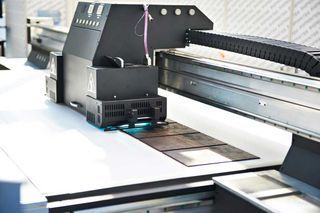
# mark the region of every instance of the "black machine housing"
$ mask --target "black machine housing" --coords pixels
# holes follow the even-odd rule
[[[133,5],[111,4],[80,2],[77,7],[63,51],[63,60],[62,75],[57,79],[47,78],[48,85],[53,89],[58,88],[53,99],[62,102],[71,107],[82,114],[86,115],[88,121],[99,127],[105,127],[125,123],[134,123],[147,118],[154,122],[165,120],[166,116],[166,99],[158,95],[158,67],[144,65],[145,54],[144,47],[144,9],[143,5]],[[185,35],[188,29],[208,30],[213,28],[213,23],[199,10],[194,6],[170,5],[148,5],[148,11],[150,15],[148,30],[148,49],[151,59],[155,49],[179,48],[186,46]],[[120,57],[124,62],[124,66],[115,66],[113,59]]]
[[[104,127],[112,125],[117,125],[123,123],[128,123],[131,125],[138,122],[138,118],[148,118],[155,123],[158,121],[164,121],[166,118],[166,98],[157,95],[158,83],[158,67],[139,65],[137,66],[128,66],[124,68],[100,67],[88,67],[87,72],[87,90],[86,111],[87,121],[99,127]]]
[[[62,73],[63,67],[63,60],[62,53],[60,52],[50,52],[49,58],[50,64],[49,68],[50,72],[50,76],[46,76],[46,95],[53,101],[57,103],[59,103],[63,102],[63,71]]]

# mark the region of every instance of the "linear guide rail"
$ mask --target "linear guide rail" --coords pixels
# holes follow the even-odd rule
[[[199,58],[182,54],[178,52],[160,52],[157,56],[157,64],[159,67],[159,82],[161,87],[196,100],[266,123],[286,129],[296,134],[320,138],[320,129],[318,123],[320,119],[320,104],[319,100],[320,90],[320,82],[312,77],[301,77],[243,66],[215,61],[209,61]]]
[[[320,77],[320,49],[315,48],[293,43],[254,36],[231,34],[219,34],[193,30],[189,30],[187,33],[187,43],[190,43],[204,46],[216,48],[238,53],[263,59],[283,64],[304,70],[312,76]]]

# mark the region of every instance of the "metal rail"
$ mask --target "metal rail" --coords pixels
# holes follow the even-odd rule
[[[157,56],[157,64],[159,67],[160,72],[159,82],[161,87],[209,104],[267,123],[280,127],[301,135],[320,138],[320,127],[318,124],[320,120],[320,81],[311,77],[301,77],[243,66],[188,56],[178,53],[159,52]]]

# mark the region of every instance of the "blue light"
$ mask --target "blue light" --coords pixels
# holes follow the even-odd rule
[[[136,133],[140,131],[144,130],[144,128],[147,128],[152,127],[152,123],[148,122],[143,122],[141,123],[137,123],[134,128],[129,128],[129,125],[127,124],[122,125],[114,127],[115,126],[108,126],[106,129],[109,131],[122,130],[120,129],[124,130],[125,128],[126,132],[135,133]]]

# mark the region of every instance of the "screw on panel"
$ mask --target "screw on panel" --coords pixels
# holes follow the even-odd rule
[[[189,9],[189,14],[190,16],[194,16],[196,12],[194,9]]]
[[[176,10],[175,8],[175,15],[179,16],[180,14],[181,16],[181,9],[177,8]]]
[[[185,34],[185,37],[186,45],[189,46],[191,42],[190,38],[189,37],[189,32],[191,31],[190,27],[189,30],[188,28]]]
[[[190,81],[190,85],[192,86],[196,86],[196,82],[192,81]]]
[[[160,10],[161,15],[165,16],[166,14],[167,16],[167,9],[163,8]]]
[[[264,107],[268,104],[263,100],[259,100],[259,105],[264,106]]]

